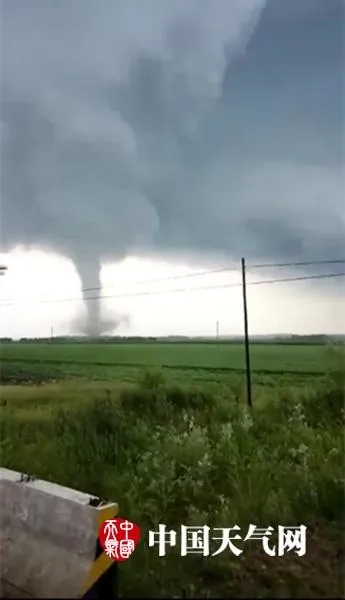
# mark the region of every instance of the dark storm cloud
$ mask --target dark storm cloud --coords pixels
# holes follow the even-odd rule
[[[192,151],[196,164],[188,181],[188,194],[182,192],[186,189],[186,179],[178,190],[172,189],[172,197],[189,197],[183,205],[184,239],[200,247],[227,249],[231,252],[282,259],[294,259],[323,257],[328,258],[344,254],[345,214],[342,145],[343,141],[344,73],[344,3],[312,0],[275,0],[266,5],[257,28],[248,43],[245,53],[227,67],[224,78],[222,96],[199,131]],[[161,229],[162,239],[181,240],[181,205],[167,200],[164,206],[171,219],[161,218],[161,223],[169,223],[168,227]]]
[[[2,200],[3,244],[8,248],[19,242],[54,249],[73,259],[81,275],[89,261],[95,274],[100,260],[122,257],[131,252],[221,255],[276,259],[332,258],[343,253],[344,205],[342,200],[343,56],[343,0],[167,0],[74,0],[65,3],[54,0],[2,0]]]

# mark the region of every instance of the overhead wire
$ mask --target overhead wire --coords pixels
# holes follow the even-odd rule
[[[238,283],[234,283],[206,286],[200,286],[188,288],[175,288],[166,290],[162,290],[137,292],[133,292],[122,294],[101,295],[83,298],[83,302],[110,299],[115,299],[140,297],[162,295],[200,291],[217,290],[242,287],[244,283],[240,282]],[[345,277],[345,272],[338,273],[333,273],[305,276],[263,280],[246,283],[246,287],[262,285],[270,285],[280,283],[287,283],[325,279],[331,279]],[[51,299],[34,301],[35,304],[56,304],[74,302],[79,301],[79,298],[72,297],[74,298],[56,299]],[[0,304],[0,306],[11,306],[14,304]]]
[[[135,286],[139,285],[160,283],[177,280],[193,278],[205,276],[233,271],[233,272],[237,271],[240,272],[240,267],[228,266],[215,269],[203,271],[194,272],[181,275],[177,275],[166,277],[149,279],[147,280],[138,280],[126,283],[130,286]],[[85,287],[80,288],[75,292],[84,294],[89,292],[98,291],[111,288],[118,284],[114,283],[105,286]],[[10,298],[9,300],[5,300],[2,302],[11,302]]]
[[[182,275],[177,275],[160,278],[130,282],[126,285],[133,286],[160,283],[194,278],[229,272],[236,272],[240,273],[240,266],[227,266],[220,268],[189,273]],[[345,259],[335,259],[333,260],[303,261],[280,263],[263,263],[246,266],[246,272],[251,272],[258,269],[271,268],[273,269],[293,267],[308,266],[336,265],[345,264]],[[112,288],[115,284],[110,285],[81,288],[77,293],[84,295],[87,293]],[[80,298],[60,299],[54,298],[52,299],[48,298],[35,301],[38,303],[45,303],[68,302],[76,301]],[[83,298],[87,300],[105,299],[115,297],[124,297],[128,295],[109,295],[97,297]],[[5,306],[13,305],[13,299],[8,299],[0,303],[0,307]],[[158,293],[166,293],[165,291]]]
[[[248,271],[266,268],[279,268],[305,266],[315,266],[345,264],[345,259],[334,259],[336,260],[306,261],[302,261],[283,263],[267,263],[250,265],[245,269]]]

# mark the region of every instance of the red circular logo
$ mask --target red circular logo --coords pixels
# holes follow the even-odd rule
[[[140,540],[140,527],[136,524],[125,519],[119,518],[115,518],[104,521],[101,526],[99,532],[99,541],[104,551],[108,557],[117,562],[124,562],[131,556]]]

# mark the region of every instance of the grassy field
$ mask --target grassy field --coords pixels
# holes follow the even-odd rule
[[[243,368],[243,349],[239,346],[165,345],[106,347],[86,345],[50,346],[10,344],[2,346],[4,384],[1,389],[1,465],[120,502],[120,515],[136,521],[142,528],[143,539],[132,558],[120,567],[120,596],[135,597],[336,597],[343,596],[344,458],[344,357],[336,352],[331,356],[321,347],[252,347],[253,368],[259,371],[254,377],[254,408],[250,413],[246,408],[242,374],[238,373],[209,371],[208,367]],[[244,538],[251,522],[259,527],[304,524],[308,527],[306,556],[301,558],[292,553],[282,558],[270,558],[262,551],[260,541],[238,542],[244,553],[238,558],[228,552],[209,559],[194,554],[181,559],[177,549],[170,549],[166,558],[159,558],[157,549],[148,547],[148,529],[157,529],[159,522],[178,530],[181,524],[228,528],[238,523]],[[7,374],[16,380],[36,378],[45,384],[8,385]],[[160,371],[155,367],[165,363],[177,367]],[[144,365],[152,365],[149,373]]]
[[[147,366],[154,366],[165,365],[175,367],[189,367],[243,369],[244,365],[244,349],[242,344],[180,344],[176,343],[172,344],[111,344],[107,345],[87,344],[13,344],[2,345],[1,350],[2,359],[26,361],[65,361],[77,363],[99,363],[117,365],[135,364]],[[296,345],[254,344],[251,350],[253,369],[258,371],[263,370],[302,372],[319,372],[324,370],[325,348],[321,345]]]
[[[168,369],[184,369],[244,371],[244,344],[182,344],[176,343],[124,344],[81,344],[39,343],[35,344],[11,343],[1,345],[1,355],[2,363],[20,363],[63,364],[66,372],[72,365],[123,368],[144,367],[149,368],[161,366]],[[251,350],[252,371],[263,373],[277,372],[297,374],[302,373],[317,374],[325,371],[325,345],[281,345],[263,343],[265,344],[253,344]]]

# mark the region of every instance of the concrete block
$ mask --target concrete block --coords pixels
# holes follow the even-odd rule
[[[115,517],[118,513],[118,505],[114,503],[104,504],[96,497],[71,489],[41,480],[31,478],[18,472],[0,468],[0,577],[5,586],[11,586],[21,592],[24,597],[28,595],[38,598],[79,598],[87,594],[96,597],[93,593],[102,579],[109,576],[109,571],[115,568],[114,563],[97,547],[98,531],[101,524],[104,520]]]

